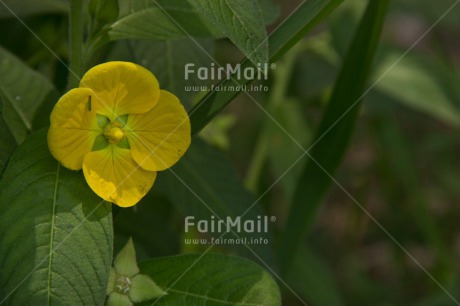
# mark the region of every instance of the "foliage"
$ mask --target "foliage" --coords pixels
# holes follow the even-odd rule
[[[0,2],[0,304],[67,305],[281,305],[437,305],[459,304],[457,203],[459,198],[458,135],[460,107],[458,33],[460,4],[447,0],[434,1],[336,0],[283,1],[277,0],[68,0],[5,0]],[[134,207],[122,208],[102,200],[88,186],[82,172],[65,169],[50,155],[47,137],[50,113],[60,96],[77,86],[82,75],[95,65],[110,61],[131,61],[155,73],[162,88],[175,94],[188,112],[192,127],[192,144],[184,157],[170,169],[159,172],[153,189]],[[239,217],[244,225],[251,221],[266,222],[267,230],[202,230],[205,223],[215,225]],[[221,78],[209,76],[210,71],[240,65],[242,71],[261,68],[260,63],[268,65],[267,79],[233,71]],[[130,296],[115,285],[130,286],[129,280],[136,277],[136,288]],[[186,65],[195,70],[186,78]]]

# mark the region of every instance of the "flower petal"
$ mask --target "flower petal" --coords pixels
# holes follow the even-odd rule
[[[122,207],[127,207],[135,205],[151,188],[156,177],[156,172],[151,171],[147,171],[139,167],[133,159],[128,149],[120,148],[114,145],[109,145],[107,148],[89,153],[85,157],[83,163],[83,170],[86,180],[93,191],[106,201],[112,202]]]
[[[125,129],[126,135],[130,145],[132,155],[134,159],[142,168],[152,171],[159,171],[167,169],[176,163],[183,155],[189,147],[191,140],[191,131],[189,118],[184,108],[176,96],[161,89],[160,98],[157,105],[147,113],[140,115],[129,115]]]
[[[163,296],[167,293],[161,289],[148,275],[138,274],[132,278],[131,291],[130,289],[129,296],[130,300],[135,303],[139,303]]]
[[[113,292],[109,294],[106,304],[108,306],[132,306],[133,304],[127,295],[122,294],[117,292]]]
[[[108,295],[116,289],[115,287],[116,285],[116,275],[115,271],[113,267],[111,267],[110,270],[109,276],[108,283],[106,291],[107,295]]]
[[[88,101],[92,91],[86,88],[77,88],[71,90],[61,97],[55,106],[50,117],[50,128],[48,132],[48,145],[53,156],[65,167],[73,170],[77,170],[81,169],[84,155],[90,152],[97,136],[101,134],[102,130],[98,127],[96,117],[96,112],[88,107]]]
[[[127,114],[141,114],[146,112],[153,108],[157,102],[159,97],[159,83],[153,74],[143,67],[133,63],[123,62],[109,62],[92,67],[83,77],[80,83],[80,88],[85,87],[90,88],[94,91],[93,104],[99,114],[104,115],[113,121],[118,117]]]

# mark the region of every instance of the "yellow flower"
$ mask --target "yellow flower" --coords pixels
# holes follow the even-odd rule
[[[156,172],[169,168],[179,160],[190,145],[190,123],[187,113],[176,96],[160,88],[156,77],[146,69],[136,64],[125,62],[110,62],[93,67],[83,76],[79,87],[71,90],[61,97],[51,113],[51,122],[48,134],[48,142],[51,153],[63,166],[73,170],[83,169],[85,178],[92,190],[105,200],[123,207],[135,205],[151,188],[156,177]]]

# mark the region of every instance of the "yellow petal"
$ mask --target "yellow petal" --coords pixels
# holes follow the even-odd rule
[[[160,171],[168,168],[175,164],[183,155],[189,147],[191,140],[191,131],[189,118],[184,108],[176,96],[166,91],[161,90],[160,98],[158,104],[151,110],[147,113],[140,115],[130,115],[125,126],[126,135],[130,146],[132,155],[134,159],[142,168],[152,171]]]
[[[109,145],[107,148],[89,153],[85,157],[83,163],[83,170],[85,178],[92,190],[98,195],[105,200],[116,204],[122,207],[127,207],[135,205],[148,192],[152,186],[156,177],[156,172],[144,170],[138,166],[131,156],[129,149],[120,148],[114,145]]]
[[[109,62],[92,67],[83,77],[80,83],[80,87],[85,87],[90,88],[94,91],[93,101],[93,105],[98,113],[107,117],[113,120],[122,115],[129,114],[141,114],[146,112],[153,108],[157,102],[159,97],[159,83],[153,74],[149,71],[141,66],[132,63],[124,62]]]
[[[65,167],[73,170],[77,170],[81,169],[84,155],[90,152],[97,136],[102,133],[101,129],[97,126],[96,113],[93,109],[89,110],[88,103],[89,97],[92,93],[91,89],[83,88],[73,89],[62,96],[55,106],[50,117],[50,128],[48,134],[48,145],[53,156]]]

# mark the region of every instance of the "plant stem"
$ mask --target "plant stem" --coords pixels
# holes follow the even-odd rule
[[[73,88],[78,87],[79,82],[84,70],[83,47],[83,0],[70,0],[69,28],[69,47],[70,65],[69,70],[68,85],[69,89]]]

